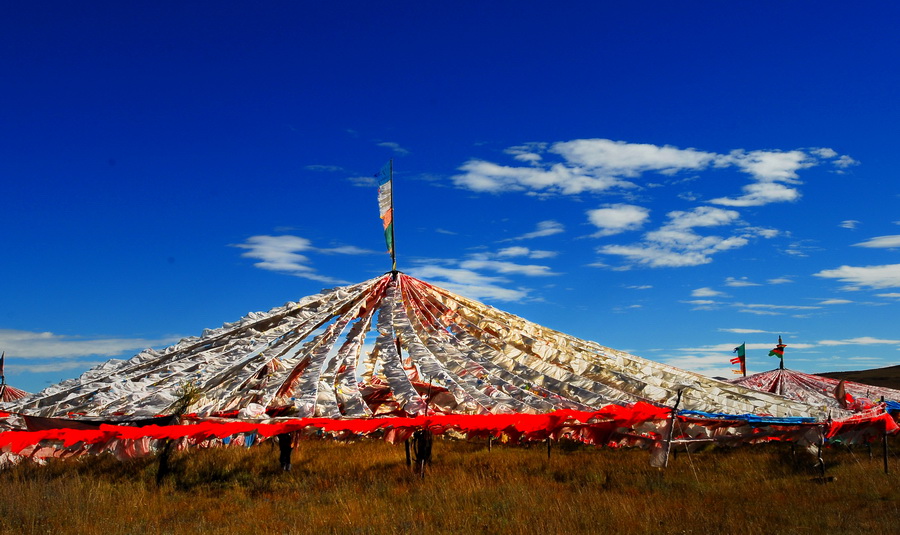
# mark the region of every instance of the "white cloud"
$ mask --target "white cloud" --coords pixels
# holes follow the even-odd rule
[[[510,289],[499,285],[510,281],[501,277],[486,276],[468,269],[451,268],[435,265],[421,265],[408,270],[411,276],[426,280],[432,280],[437,279],[445,282],[438,282],[439,285],[450,291],[475,299],[482,299],[504,301],[523,301],[529,293],[526,289]]]
[[[766,331],[757,329],[735,328],[719,328],[718,330],[722,332],[728,332],[738,334],[758,334],[771,333],[771,331]]]
[[[636,177],[647,171],[655,171],[667,174],[671,174],[685,169],[694,170],[706,168],[717,156],[713,153],[704,152],[693,149],[680,149],[670,146],[659,146],[648,144],[629,143],[604,139],[580,139],[571,141],[555,143],[550,150],[560,155],[571,164],[613,175],[628,177]]]
[[[892,292],[893,293],[889,293],[875,294],[879,297],[894,298],[900,298],[900,293]]]
[[[636,187],[634,180],[649,172],[667,175],[688,171],[700,171],[711,168],[735,167],[752,178],[753,182],[743,188],[743,196],[715,198],[711,203],[730,206],[758,206],[775,202],[790,202],[799,198],[800,192],[794,186],[800,184],[797,172],[830,159],[832,164],[841,169],[857,163],[847,155],[836,159],[837,154],[833,149],[821,148],[788,151],[739,149],[723,154],[698,150],[595,138],[552,143],[531,143],[506,149],[506,153],[526,166],[506,166],[475,158],[460,166],[461,173],[451,178],[458,187],[479,191],[496,193],[514,191],[522,191],[534,194],[554,194],[575,195],[587,192],[597,193]],[[548,161],[547,156],[552,156],[562,161]]]
[[[860,164],[858,163],[860,162],[847,155],[843,155],[833,162],[834,165],[840,169],[844,169],[851,166]]]
[[[792,279],[785,277],[777,277],[779,278],[768,279],[767,282],[772,285],[783,284],[793,283],[794,281]]]
[[[838,154],[831,149],[819,148],[807,153],[801,150],[787,151],[756,151],[746,152],[742,150],[732,151],[729,155],[717,160],[717,165],[735,165],[753,177],[757,181],[742,187],[743,195],[736,197],[723,197],[710,200],[714,204],[737,207],[760,206],[777,202],[793,202],[800,198],[800,191],[792,186],[801,184],[797,171],[817,165],[819,161],[814,156],[830,158]]]
[[[860,223],[860,221],[856,220],[845,220],[840,223],[839,226],[843,228],[851,229],[855,229]]]
[[[857,337],[857,338],[838,340],[824,340],[819,342],[819,345],[827,346],[846,345],[900,345],[900,340],[881,339],[870,337]]]
[[[816,165],[816,161],[803,151],[797,150],[784,152],[778,151],[767,151],[759,150],[748,152],[741,150],[735,150],[719,161],[719,165],[725,162],[735,165],[755,178],[760,181],[769,182],[782,181],[790,183],[797,183],[798,175],[798,170]]]
[[[9,364],[4,367],[7,374],[14,375],[25,373],[48,373],[61,372],[69,370],[86,370],[94,366],[104,363],[106,361],[94,361],[75,360],[71,361],[57,361],[47,364]]]
[[[395,142],[381,142],[376,144],[377,146],[389,148],[394,152],[398,154],[404,155],[409,154],[409,151],[401,146]]]
[[[642,242],[630,245],[606,245],[597,250],[604,254],[623,256],[633,263],[653,267],[677,267],[692,266],[709,263],[713,254],[747,245],[749,234],[737,235],[728,237],[712,236],[702,236],[694,232],[692,228],[723,225],[735,222],[739,216],[738,212],[712,207],[702,206],[690,211],[674,211],[667,214],[669,221],[660,229],[646,233]]]
[[[511,257],[526,257],[534,259],[542,259],[555,257],[559,254],[554,251],[538,250],[534,250],[521,246],[514,246],[502,249],[497,252],[496,256],[500,258]]]
[[[149,347],[157,347],[170,345],[178,341],[182,337],[168,337],[156,339],[134,338],[101,338],[59,335],[49,332],[38,332],[4,329],[0,329],[0,345],[6,353],[7,359],[11,357],[20,358],[67,358],[87,356],[114,356],[130,351],[139,351]]]
[[[889,235],[885,236],[881,236],[872,238],[864,242],[854,244],[853,246],[873,248],[896,248],[900,247],[900,235]]]
[[[720,226],[730,224],[734,222],[739,218],[740,214],[735,211],[706,206],[701,206],[689,211],[672,211],[667,214],[670,220],[666,227],[681,229],[686,229],[700,227]]]
[[[693,290],[691,294],[692,297],[713,297],[727,295],[724,293],[707,287],[704,287]]]
[[[601,230],[591,235],[595,237],[607,236],[621,233],[626,231],[639,229],[649,217],[649,209],[640,206],[624,204],[613,204],[602,208],[590,210],[587,213],[589,221]]]
[[[818,277],[837,279],[845,283],[852,285],[851,288],[863,286],[879,289],[900,287],[900,264],[891,264],[887,265],[865,266],[849,266],[845,265],[835,269],[823,270],[813,275]]]
[[[734,278],[736,277],[727,277],[725,283],[726,286],[735,287],[745,287],[760,286],[760,284],[752,282],[746,277]]]
[[[483,259],[473,259],[460,262],[460,268],[472,270],[484,269],[498,272],[504,274],[517,274],[531,276],[548,276],[559,275],[559,273],[552,272],[550,267],[541,265],[522,265],[509,262]]]
[[[539,222],[535,231],[530,232],[517,237],[503,240],[501,241],[515,241],[549,236],[565,232],[565,228],[563,224],[553,220],[548,220]]]
[[[628,289],[643,290],[651,289],[654,287],[651,285],[633,285],[631,286],[627,286]]]
[[[301,253],[340,254],[369,254],[373,252],[353,246],[342,246],[331,248],[315,248],[308,239],[290,235],[273,236],[265,235],[250,236],[244,243],[231,246],[247,250],[240,256],[261,260],[253,266],[266,270],[284,273],[325,283],[339,283],[344,281],[319,274],[309,265],[310,261],[309,257]]]
[[[792,202],[798,199],[800,196],[798,189],[788,187],[781,184],[769,182],[752,183],[743,187],[744,195],[736,198],[723,197],[710,200],[710,203],[726,206],[741,207],[760,206],[777,202]]]
[[[809,151],[814,154],[823,158],[832,158],[837,157],[838,153],[832,149],[828,148],[817,148]]]
[[[471,160],[459,167],[463,174],[450,177],[457,186],[477,191],[495,193],[514,191],[525,191],[566,194],[571,195],[587,192],[603,192],[615,187],[624,188],[634,187],[633,183],[611,176],[593,176],[580,170],[556,163],[545,168],[504,166],[481,160]]]
[[[750,309],[782,310],[814,310],[821,309],[821,306],[811,305],[785,305],[763,304],[748,304],[738,303],[734,306],[743,307]]]
[[[331,172],[340,172],[345,170],[341,167],[332,165],[322,165],[314,164],[305,166],[305,169],[314,171]]]
[[[826,299],[828,300],[823,300],[818,303],[821,305],[829,305],[844,304],[848,304],[853,303],[853,301],[844,299]]]

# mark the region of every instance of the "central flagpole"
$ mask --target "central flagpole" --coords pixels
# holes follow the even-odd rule
[[[391,241],[392,245],[391,250],[392,272],[397,272],[396,259],[396,250],[395,231],[394,233],[395,225],[391,224]],[[392,217],[392,223],[394,217],[393,188],[394,190],[393,181],[393,161],[392,157],[389,161],[390,172],[391,192],[390,204]]]

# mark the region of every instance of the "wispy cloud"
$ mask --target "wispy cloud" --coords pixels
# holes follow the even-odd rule
[[[298,236],[288,235],[273,236],[267,235],[250,236],[244,243],[231,245],[234,247],[247,250],[240,256],[261,260],[253,265],[261,269],[288,274],[299,277],[331,284],[346,282],[320,274],[310,265],[310,258],[306,255],[312,253],[354,255],[371,254],[375,252],[352,246],[341,246],[330,248],[322,248],[314,247],[310,240]]]
[[[838,225],[842,228],[851,229],[856,229],[860,223],[858,220],[846,220],[842,222]]]
[[[342,167],[333,165],[323,165],[315,164],[313,165],[309,165],[305,166],[305,169],[313,171],[330,172],[341,172],[345,170]]]
[[[701,287],[703,288],[698,288],[692,291],[691,294],[692,297],[710,297],[723,296],[727,294],[707,287]]]
[[[818,303],[820,305],[831,305],[848,304],[853,303],[853,301],[844,299],[838,299],[829,299],[823,300]]]
[[[397,154],[403,155],[407,155],[410,151],[401,146],[395,142],[386,141],[377,143],[377,146],[388,148]]]
[[[408,270],[409,274],[414,277],[435,282],[450,291],[476,299],[481,299],[514,302],[521,301],[528,297],[529,291],[523,288],[513,289],[504,286],[510,283],[509,279],[502,277],[484,275],[469,269],[455,268],[431,264],[416,266]]]
[[[61,372],[69,370],[84,370],[103,363],[104,361],[70,360],[72,361],[54,361],[53,363],[37,364],[9,364],[4,367],[7,374],[14,375],[25,373],[50,373]]]
[[[479,258],[466,260],[460,262],[460,268],[476,270],[479,269],[493,271],[503,274],[517,274],[529,276],[552,276],[560,274],[552,272],[550,266],[536,265],[526,265],[509,262]]]
[[[854,246],[872,248],[900,248],[900,235],[888,235],[886,236],[881,236],[872,238],[866,241],[854,244]]]
[[[841,340],[823,340],[817,343],[823,346],[852,345],[900,345],[900,340],[884,339],[869,337],[860,337]]]
[[[552,220],[538,222],[536,230],[513,238],[509,238],[501,241],[514,241],[531,239],[549,236],[562,233],[565,231],[565,227],[562,223]]]
[[[728,332],[738,334],[774,334],[770,331],[761,330],[757,329],[737,328],[719,328],[718,331],[724,332]]]
[[[863,266],[849,266],[845,265],[834,269],[824,270],[813,275],[818,277],[836,279],[849,285],[847,289],[859,289],[859,287],[867,287],[875,289],[895,288],[900,287],[900,264],[891,264],[887,265]]]
[[[535,250],[520,246],[513,246],[497,251],[496,256],[500,258],[513,257],[525,257],[533,259],[541,259],[552,258],[558,255],[557,251]]]
[[[734,278],[736,277],[727,277],[725,283],[726,286],[735,287],[745,287],[760,286],[760,283],[755,283],[751,281],[746,277]]]
[[[114,356],[131,351],[137,352],[146,348],[170,345],[182,338],[173,336],[155,339],[110,337],[92,337],[60,335],[49,332],[39,332],[5,329],[0,329],[0,345],[6,353],[7,358],[68,358],[88,356]]]

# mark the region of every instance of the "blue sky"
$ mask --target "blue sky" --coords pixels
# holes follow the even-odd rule
[[[777,366],[767,352],[783,335],[787,367],[810,372],[893,366],[900,356],[900,190],[896,127],[899,121],[896,19],[900,8],[885,4],[848,8],[843,3],[569,2],[561,6],[527,2],[269,2],[216,2],[28,2],[6,7],[0,20],[2,259],[0,269],[0,348],[7,353],[7,382],[33,392],[112,357],[124,358],[335,285],[365,280],[391,269],[382,238],[373,174],[393,157],[398,269],[567,333],[691,370],[730,377],[732,348],[746,341],[751,373]]]

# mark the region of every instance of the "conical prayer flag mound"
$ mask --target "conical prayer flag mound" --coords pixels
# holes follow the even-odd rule
[[[673,406],[679,390],[683,392],[679,408],[713,412],[823,417],[821,408],[674,368],[558,332],[398,272],[393,272],[358,284],[336,288],[210,330],[159,351],[148,349],[128,360],[112,360],[71,379],[6,405],[5,409],[36,416],[143,417],[167,414],[187,389],[198,395],[189,410],[201,416],[228,415],[249,418],[267,414],[340,419],[386,415],[547,413],[559,409],[595,410],[611,404],[628,405],[638,401]]]

